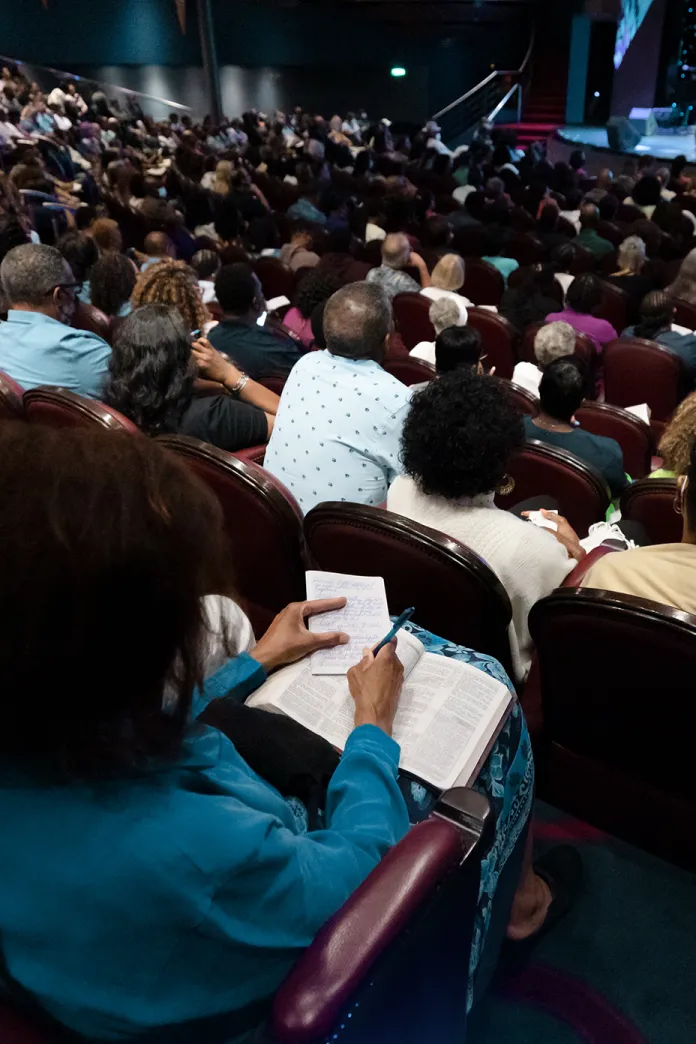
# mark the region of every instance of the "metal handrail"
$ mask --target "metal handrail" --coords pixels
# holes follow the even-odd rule
[[[504,97],[488,115],[486,118],[488,122],[492,122],[498,114],[505,106],[509,100],[516,91],[521,90],[521,85],[517,83],[513,85],[513,86]]]

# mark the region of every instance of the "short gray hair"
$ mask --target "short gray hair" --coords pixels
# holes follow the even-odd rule
[[[461,321],[461,314],[460,309],[456,301],[451,298],[437,298],[431,305],[429,311],[429,317],[437,336],[444,330],[454,326],[464,325]]]
[[[646,245],[643,239],[638,236],[629,236],[619,245],[618,257],[621,267],[629,269],[634,273],[640,273],[646,260]]]
[[[46,245],[30,243],[18,246],[9,251],[0,265],[0,279],[4,293],[10,304],[19,303],[32,304],[38,306],[44,303],[46,296],[62,283],[69,283],[74,279],[69,265],[57,249]]]
[[[386,236],[382,243],[381,251],[382,263],[386,266],[395,270],[399,270],[405,267],[408,263],[411,251],[410,243],[406,235],[402,233],[393,233]]]
[[[573,354],[575,350],[576,338],[576,331],[567,322],[559,321],[543,325],[536,335],[534,343],[534,351],[539,366],[543,369],[559,358]]]
[[[382,359],[385,340],[393,328],[392,310],[390,301],[382,288],[365,282],[359,282],[346,285],[331,296],[325,306],[323,324],[326,347],[331,354],[354,359]]]

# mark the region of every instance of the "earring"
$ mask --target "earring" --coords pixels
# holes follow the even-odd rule
[[[682,500],[683,500],[680,488],[675,495],[673,503],[673,508],[676,513],[681,516],[683,513]]]
[[[506,496],[512,493],[515,487],[515,479],[506,474],[503,479],[497,490],[498,495],[502,496]]]

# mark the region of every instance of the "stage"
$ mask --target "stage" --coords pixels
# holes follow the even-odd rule
[[[573,148],[581,147],[597,151],[599,160],[603,152],[604,158],[599,165],[613,165],[610,157],[651,156],[658,160],[671,161],[679,155],[684,155],[690,163],[696,163],[696,144],[695,127],[690,127],[687,135],[660,135],[644,136],[639,144],[634,149],[618,152],[609,147],[606,127],[566,126],[559,129],[557,133],[558,138]]]

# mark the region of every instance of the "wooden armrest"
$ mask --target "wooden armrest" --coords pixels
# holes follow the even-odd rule
[[[588,553],[582,561],[578,563],[568,576],[564,580],[562,587],[579,587],[594,564],[608,554],[616,552],[616,548],[601,545]]]

